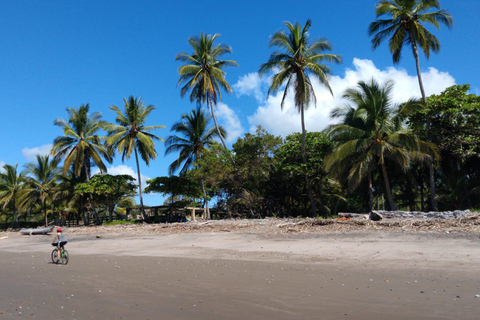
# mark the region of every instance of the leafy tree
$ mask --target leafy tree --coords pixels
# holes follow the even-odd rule
[[[379,167],[385,184],[385,188],[390,210],[396,210],[391,191],[387,170],[387,159],[391,160],[404,169],[408,168],[412,154],[416,152],[415,156],[427,155],[421,151],[427,151],[435,155],[435,148],[429,144],[421,141],[410,130],[405,130],[402,126],[405,115],[408,111],[420,106],[418,101],[410,100],[400,108],[394,105],[391,100],[391,92],[393,88],[393,82],[389,81],[382,87],[373,79],[369,84],[361,80],[356,88],[348,88],[342,97],[352,102],[355,106],[347,105],[333,110],[332,117],[341,119],[341,123],[330,126],[327,130],[329,136],[336,144],[334,152],[326,159],[325,166],[329,171],[339,174],[347,170],[350,187],[354,190],[366,176],[368,178],[370,211],[373,205],[372,188],[372,171]]]
[[[442,158],[439,174],[440,188],[444,189],[443,193],[438,194],[444,209],[454,209],[467,208],[479,203],[475,196],[475,189],[480,179],[480,102],[480,96],[467,93],[471,86],[467,85],[454,85],[444,90],[441,94],[428,97],[426,107],[410,117],[410,124],[416,133],[423,138],[429,137],[434,144],[438,146]],[[427,131],[422,121],[426,115],[431,119],[431,129]]]
[[[242,214],[244,207],[252,204],[245,202],[249,200],[249,197],[237,197],[235,183],[235,178],[238,173],[235,169],[232,163],[232,153],[219,144],[215,144],[210,147],[209,152],[204,154],[201,158],[197,159],[194,165],[196,169],[188,171],[187,175],[191,178],[198,181],[203,180],[210,191],[218,196],[217,207],[228,211],[229,217],[235,213]]]
[[[174,205],[173,201],[177,198],[183,199],[183,197],[192,198],[198,199],[202,197],[202,193],[203,191],[200,184],[195,180],[190,178],[186,175],[178,176],[170,175],[172,176],[165,176],[157,177],[153,179],[147,180],[148,185],[145,189],[145,193],[159,193],[163,195],[171,195],[169,197],[172,201],[171,205]]]
[[[313,101],[316,105],[316,99],[313,86],[310,79],[311,76],[317,79],[333,93],[328,82],[328,76],[331,70],[325,65],[320,63],[324,61],[333,62],[341,62],[340,56],[332,54],[326,54],[322,52],[332,50],[328,41],[324,39],[316,40],[312,42],[309,38],[309,29],[312,23],[308,19],[303,29],[298,22],[294,25],[288,22],[284,22],[288,29],[288,34],[283,31],[278,31],[271,37],[270,46],[275,46],[285,51],[272,53],[267,63],[261,65],[259,71],[261,75],[265,74],[271,71],[279,69],[278,73],[274,74],[268,94],[275,93],[285,85],[281,106],[283,108],[285,100],[289,91],[293,89],[295,105],[298,111],[301,115],[302,137],[302,156],[305,164],[307,161],[305,151],[305,139],[306,134],[304,114],[309,105]],[[309,193],[312,210],[312,216],[316,217],[316,209],[312,191],[309,189]],[[311,188],[307,175],[305,175],[307,188]]]
[[[302,153],[302,147],[303,135],[299,133],[292,134],[286,137],[285,143],[280,146],[275,154],[275,158],[274,171],[272,175],[272,188],[269,194],[274,198],[280,200],[288,215],[303,215],[301,208],[308,202],[307,192],[308,188],[305,184],[305,175],[307,175],[311,190],[315,190],[315,201],[319,200],[322,215],[325,219],[330,211],[331,204],[335,205],[337,197],[341,192],[334,181],[330,180],[323,168],[323,163],[324,159],[332,150],[332,143],[325,134],[317,132],[307,132],[306,137],[305,151],[308,161],[304,163]]]
[[[102,159],[103,156],[109,163],[112,160],[106,148],[102,143],[104,139],[102,136],[98,136],[97,132],[103,128],[104,123],[101,119],[101,114],[97,112],[89,115],[89,104],[80,106],[78,109],[70,108],[66,108],[70,118],[68,121],[59,118],[54,121],[54,125],[61,127],[64,135],[55,138],[51,153],[56,161],[64,159],[63,173],[66,174],[73,163],[73,171],[75,175],[79,176],[83,175],[84,179],[89,180],[91,175],[91,161],[92,159],[102,172],[108,171]]]
[[[3,210],[7,210],[7,208],[11,208],[13,214],[14,226],[17,227],[19,226],[18,218],[20,201],[23,191],[25,187],[25,172],[17,172],[17,164],[13,165],[5,164],[3,167],[4,171],[0,173],[0,204]]]
[[[421,75],[418,48],[422,50],[428,59],[430,55],[430,51],[437,52],[440,50],[440,44],[437,38],[426,29],[424,25],[426,23],[431,24],[440,30],[440,23],[444,24],[450,29],[453,25],[453,20],[451,15],[445,10],[440,10],[440,5],[438,0],[380,0],[375,9],[377,18],[386,15],[392,17],[389,19],[378,19],[370,24],[369,29],[369,34],[374,36],[372,40],[372,45],[373,49],[377,48],[384,40],[390,37],[389,42],[389,48],[392,55],[394,64],[398,64],[401,58],[401,53],[404,45],[411,46],[416,64],[417,75],[423,102],[426,103],[426,98]],[[433,163],[429,165],[431,200],[432,208],[437,208],[437,203],[435,197],[435,192],[434,172]],[[427,130],[430,126],[430,120],[427,116],[426,120]]]
[[[232,52],[231,47],[223,44],[214,44],[214,41],[221,35],[206,35],[202,32],[200,37],[189,37],[188,42],[193,50],[191,55],[185,52],[180,52],[175,58],[175,60],[187,63],[179,68],[180,78],[177,85],[185,83],[180,92],[182,97],[190,91],[190,101],[198,104],[205,103],[209,108],[214,121],[217,132],[222,142],[223,146],[227,149],[223,134],[217,122],[214,110],[217,104],[217,101],[222,99],[221,94],[221,89],[225,90],[228,94],[233,91],[225,78],[226,73],[221,69],[231,66],[238,66],[237,62],[230,60],[219,60],[224,55]]]
[[[26,173],[31,176],[26,176],[26,183],[25,193],[22,197],[22,206],[28,205],[32,205],[36,203],[40,204],[44,216],[45,226],[48,226],[47,202],[51,202],[56,191],[57,185],[59,179],[60,171],[57,160],[50,161],[49,155],[42,156],[38,155],[36,157],[37,161],[26,164]]]
[[[104,205],[107,209],[110,221],[113,221],[113,214],[116,204],[123,200],[125,198],[133,197],[136,193],[137,186],[133,183],[135,179],[128,175],[119,175],[97,174],[88,181],[84,183],[81,183],[75,186],[75,193],[82,195],[91,195],[91,205],[94,206]]]
[[[124,98],[124,113],[115,105],[110,106],[109,109],[116,113],[116,124],[106,124],[106,129],[108,132],[107,144],[112,148],[117,150],[122,156],[122,161],[129,158],[134,152],[136,162],[138,177],[138,183],[141,211],[144,220],[146,216],[144,211],[141,182],[141,176],[138,156],[138,152],[148,166],[151,159],[156,159],[157,153],[155,149],[155,140],[163,141],[163,139],[151,133],[151,131],[161,128],[166,128],[162,125],[145,126],[146,119],[155,108],[153,105],[145,106],[141,99],[131,96],[127,99]]]
[[[192,110],[191,115],[183,114],[180,122],[175,123],[172,127],[171,131],[184,136],[182,137],[175,135],[169,136],[166,140],[166,148],[165,155],[175,152],[180,152],[179,156],[169,167],[169,174],[171,175],[183,165],[180,174],[185,174],[188,169],[192,167],[194,162],[201,157],[204,153],[208,151],[208,147],[212,146],[216,142],[212,139],[219,136],[214,127],[208,127],[210,120],[198,106],[196,110]],[[207,195],[203,178],[201,184],[207,212],[207,219],[211,219]],[[220,127],[220,132],[225,136],[224,128]]]
[[[283,138],[273,136],[259,125],[254,133],[247,133],[243,138],[239,138],[233,145],[233,150],[235,162],[238,166],[240,175],[245,183],[246,187],[251,193],[254,199],[257,203],[256,208],[269,201],[267,198],[267,191],[271,182],[271,177],[274,167],[274,156],[278,148],[283,142]]]

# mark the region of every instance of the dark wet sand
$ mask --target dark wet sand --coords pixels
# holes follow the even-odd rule
[[[184,252],[184,257],[166,256],[145,252],[140,256],[133,256],[134,252],[111,253],[99,254],[96,244],[107,243],[94,240],[69,241],[71,260],[67,267],[50,263],[48,242],[39,249],[34,244],[47,239],[30,237],[3,240],[0,247],[0,319],[480,319],[480,298],[475,297],[480,291],[480,265],[477,270],[470,259],[459,257],[460,261],[444,260],[440,263],[434,257],[429,261],[416,249],[404,260],[383,259],[378,261],[367,258],[343,260],[341,254],[342,241],[332,242],[339,251],[338,259],[323,260],[317,256],[303,254],[279,257],[275,254],[252,252],[239,260],[229,251],[205,251],[204,258]],[[160,242],[166,237],[159,236],[146,239],[117,240],[114,248],[125,247],[127,243],[146,244]],[[479,247],[476,241],[472,247],[472,254],[478,253]],[[25,251],[25,245],[31,245],[33,252]],[[409,238],[399,238],[408,246]],[[286,246],[283,242],[277,240],[277,246]],[[22,246],[22,252],[12,252]],[[466,241],[459,250],[463,253]],[[382,246],[378,244],[379,252],[383,252]]]

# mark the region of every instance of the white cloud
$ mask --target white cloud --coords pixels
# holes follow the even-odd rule
[[[305,113],[305,123],[307,131],[320,131],[333,122],[330,118],[330,112],[333,108],[343,104],[341,97],[344,91],[349,87],[355,87],[360,80],[369,81],[373,78],[382,85],[389,80],[393,80],[395,84],[392,94],[394,102],[403,102],[411,98],[417,98],[421,96],[416,75],[408,75],[407,70],[391,67],[384,70],[379,70],[372,61],[354,58],[352,69],[347,69],[344,77],[332,76],[329,81],[334,97],[330,93],[326,88],[315,79],[311,79],[317,99],[316,109],[312,103]],[[271,134],[285,136],[293,132],[301,132],[301,124],[300,115],[294,106],[293,95],[289,93],[285,101],[283,111],[280,106],[283,91],[279,91],[276,95],[270,95],[268,99],[264,100],[253,115],[247,118],[250,124],[250,130],[253,131],[257,125],[261,125]],[[427,72],[422,74],[426,95],[439,94],[447,87],[455,84],[454,78],[445,72],[441,72],[434,68],[430,68]]]
[[[218,121],[224,128],[227,134],[226,141],[231,142],[236,141],[239,136],[244,132],[243,128],[239,119],[233,110],[229,108],[226,104],[220,102],[217,105],[217,110],[215,113]]]
[[[244,95],[249,96],[254,96],[256,100],[260,102],[264,100],[265,96],[263,89],[267,82],[266,78],[260,77],[258,73],[254,72],[255,73],[250,73],[241,77],[240,78],[237,83],[233,85],[234,91],[239,97]]]
[[[0,161],[0,172],[4,172],[4,169],[3,168],[6,163],[4,161]]]
[[[43,156],[48,155],[49,155],[52,147],[51,143],[47,145],[44,145],[39,147],[29,148],[23,148],[22,151],[23,156],[28,160],[35,160],[37,155]]]
[[[135,179],[135,183],[139,184],[138,183],[138,173],[134,171],[134,169],[128,166],[124,165],[120,165],[116,166],[113,166],[109,168],[107,168],[108,174],[113,175],[129,175]],[[142,189],[144,189],[147,185],[145,181],[150,179],[150,178],[142,174],[139,175],[141,175],[142,183]],[[98,174],[100,172],[98,168],[97,167],[92,170],[92,175]]]

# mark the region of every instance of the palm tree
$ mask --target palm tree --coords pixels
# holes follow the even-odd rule
[[[227,149],[224,137],[217,122],[214,110],[218,100],[222,101],[221,90],[222,89],[229,93],[233,92],[225,77],[226,73],[221,69],[231,66],[238,66],[237,62],[230,60],[219,60],[220,57],[232,51],[231,47],[223,44],[214,45],[214,41],[221,35],[206,35],[202,32],[200,37],[189,37],[188,42],[194,51],[191,55],[185,52],[181,52],[175,56],[175,60],[187,63],[179,68],[180,78],[177,85],[185,83],[180,92],[182,97],[190,91],[190,101],[198,104],[205,103],[209,108],[214,121],[217,132],[222,142],[223,146]]]
[[[25,190],[25,194],[22,198],[22,205],[30,205],[36,203],[40,203],[44,216],[45,226],[48,226],[47,207],[47,200],[51,200],[56,190],[57,183],[59,179],[60,171],[58,167],[58,161],[54,160],[51,161],[48,155],[43,156],[37,155],[36,160],[38,161],[26,164],[26,173],[32,175],[26,177],[27,187]]]
[[[155,108],[152,104],[145,107],[145,103],[140,100],[142,99],[131,96],[127,99],[124,98],[124,113],[114,104],[108,108],[117,114],[115,120],[117,124],[106,124],[105,128],[108,132],[108,136],[107,143],[111,148],[115,149],[122,154],[122,160],[129,159],[133,152],[135,155],[138,177],[138,183],[141,211],[143,219],[147,217],[144,211],[141,181],[141,176],[138,156],[138,152],[148,166],[151,159],[156,159],[157,153],[155,149],[155,144],[154,140],[159,140],[163,142],[163,139],[149,132],[166,126],[161,125],[145,126],[146,119]]]
[[[18,228],[18,222],[19,204],[25,184],[25,172],[17,172],[17,168],[18,164],[12,165],[5,164],[3,167],[4,172],[0,172],[0,206],[1,204],[4,211],[9,205],[13,211],[14,226]]]
[[[424,103],[426,103],[426,96],[424,91],[419,62],[418,47],[423,51],[428,59],[430,55],[430,51],[438,52],[440,48],[440,44],[437,38],[426,29],[422,23],[429,23],[440,29],[440,23],[444,24],[450,29],[453,25],[453,20],[450,14],[445,10],[429,11],[433,9],[439,9],[440,5],[438,0],[383,0],[378,2],[375,9],[377,18],[384,15],[389,15],[392,19],[378,19],[370,24],[369,29],[369,34],[374,36],[372,40],[373,49],[377,48],[384,40],[391,36],[389,43],[389,48],[392,55],[394,64],[399,64],[401,57],[401,52],[405,44],[411,46],[416,63],[416,68],[420,89]]]
[[[184,114],[181,117],[182,121],[175,123],[172,127],[171,131],[175,132],[184,136],[183,138],[176,135],[169,136],[166,140],[166,147],[165,155],[175,152],[180,151],[179,157],[169,167],[169,174],[171,175],[183,165],[179,173],[185,173],[193,164],[198,159],[206,152],[207,148],[216,143],[213,139],[219,135],[215,127],[208,127],[211,118],[205,116],[205,112],[198,105],[195,111],[193,109],[190,115]],[[211,219],[207,196],[204,183],[204,178],[201,182],[203,194],[207,212],[207,219]],[[219,127],[221,133],[225,138],[225,132],[222,127]]]
[[[401,58],[401,53],[404,45],[410,45],[415,59],[416,65],[417,76],[423,101],[426,105],[426,98],[421,75],[418,50],[419,46],[428,59],[430,55],[430,51],[438,52],[440,48],[440,44],[437,38],[426,29],[423,23],[428,23],[440,30],[440,23],[444,24],[450,29],[453,25],[453,20],[451,15],[445,10],[440,10],[439,0],[383,0],[378,2],[375,10],[377,18],[384,15],[392,16],[390,19],[378,19],[370,24],[369,29],[369,34],[374,36],[372,40],[373,49],[377,48],[381,42],[389,37],[389,48],[392,55],[394,64],[398,64]],[[437,207],[433,164],[429,163],[431,202],[433,210]],[[430,119],[427,115],[426,122],[427,131],[430,127]]]
[[[290,32],[288,34],[283,31],[276,32],[271,38],[269,47],[276,46],[284,52],[273,52],[268,61],[260,66],[259,73],[263,75],[273,70],[280,69],[273,77],[268,94],[275,93],[285,85],[283,96],[281,104],[282,110],[289,91],[293,89],[295,105],[298,111],[301,115],[302,137],[302,153],[303,163],[307,162],[305,151],[305,139],[306,135],[304,114],[309,105],[312,100],[316,106],[316,98],[313,86],[310,79],[311,76],[319,80],[323,85],[327,87],[333,96],[333,93],[328,81],[328,77],[331,73],[329,68],[320,62],[326,61],[340,63],[342,58],[338,55],[326,54],[322,52],[332,50],[330,43],[325,39],[314,40],[312,43],[309,37],[309,30],[312,22],[308,19],[303,29],[298,22],[294,25],[288,22],[284,22]],[[307,176],[305,176],[307,186],[308,186],[310,199],[312,206],[312,215],[316,217],[316,208],[313,196]]]
[[[64,135],[56,138],[50,154],[54,155],[54,160],[64,159],[63,172],[65,175],[73,163],[73,171],[75,175],[81,176],[88,181],[91,176],[91,161],[92,159],[102,172],[108,171],[102,159],[103,156],[110,164],[111,158],[107,149],[101,142],[105,139],[96,133],[103,128],[104,123],[101,119],[101,114],[97,112],[89,116],[89,104],[80,106],[78,109],[72,108],[66,108],[69,115],[68,122],[60,118],[55,120],[53,124],[62,128]]]
[[[74,174],[71,169],[67,174],[61,174],[59,177],[59,181],[55,189],[53,197],[53,203],[56,207],[61,209],[65,213],[71,213],[78,217],[77,218],[81,215],[85,226],[88,224],[88,220],[83,210],[83,205],[84,201],[83,196],[75,192],[75,187],[79,184],[84,182],[84,180]]]
[[[330,126],[326,130],[328,135],[337,145],[333,153],[326,158],[325,166],[328,171],[339,174],[348,170],[348,181],[351,188],[355,189],[366,176],[368,178],[370,211],[373,205],[372,188],[372,171],[379,167],[384,180],[386,193],[390,209],[396,210],[393,199],[386,167],[387,158],[398,164],[403,170],[408,167],[411,157],[419,158],[421,154],[427,156],[426,152],[437,156],[435,147],[430,144],[421,141],[411,132],[402,128],[406,114],[414,108],[419,108],[422,104],[417,100],[409,100],[400,107],[392,104],[391,93],[394,84],[390,80],[382,88],[373,78],[370,83],[360,81],[357,88],[348,88],[342,97],[354,103],[355,107],[348,105],[332,110],[332,118],[342,118],[341,123]]]

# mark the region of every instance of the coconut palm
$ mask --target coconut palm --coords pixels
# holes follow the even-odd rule
[[[89,115],[89,104],[81,105],[78,109],[72,108],[66,108],[69,115],[68,123],[65,119],[56,119],[53,124],[62,128],[64,135],[55,138],[51,153],[56,161],[64,158],[63,171],[65,175],[73,164],[73,173],[78,176],[82,176],[85,180],[89,180],[91,176],[91,161],[92,159],[102,172],[106,172],[107,170],[102,157],[110,163],[111,159],[107,149],[103,144],[104,137],[97,135],[97,132],[103,128],[104,123],[101,119],[101,114],[97,112]]]
[[[370,211],[372,207],[372,173],[375,169],[379,168],[384,180],[387,199],[391,210],[396,210],[392,195],[387,172],[386,161],[388,159],[397,164],[404,170],[408,167],[411,157],[418,159],[422,156],[428,157],[427,153],[437,155],[436,150],[432,145],[421,141],[410,131],[401,127],[407,113],[414,108],[419,108],[422,104],[417,100],[410,100],[400,106],[396,106],[392,103],[391,94],[394,84],[390,81],[381,87],[373,78],[369,84],[361,80],[356,88],[348,88],[342,97],[351,102],[356,106],[347,105],[333,110],[332,117],[342,119],[339,124],[332,125],[326,129],[327,134],[337,144],[334,152],[325,159],[325,166],[328,171],[338,174],[347,171],[349,184],[352,189],[356,188],[364,178],[368,178],[369,189]]]
[[[324,51],[331,51],[332,47],[326,39],[321,39],[312,41],[309,37],[309,30],[312,22],[308,19],[303,29],[297,21],[294,25],[288,22],[284,22],[288,29],[288,33],[281,31],[276,32],[271,38],[270,42],[270,46],[278,47],[282,52],[277,51],[272,53],[268,61],[260,66],[259,73],[262,75],[274,70],[280,70],[272,78],[271,85],[267,94],[276,93],[285,85],[281,105],[282,110],[288,94],[291,89],[293,92],[295,105],[301,116],[302,136],[302,151],[303,163],[307,162],[305,154],[305,138],[306,134],[305,123],[305,111],[312,101],[316,106],[316,97],[310,76],[317,79],[334,95],[328,81],[328,77],[331,73],[329,68],[325,65],[320,63],[325,61],[340,63],[342,58],[338,55],[324,53]],[[309,191],[310,200],[312,205],[312,215],[316,217],[316,208],[307,175],[305,177]]]
[[[26,177],[27,187],[25,189],[25,193],[22,198],[22,206],[27,205],[32,205],[39,202],[44,215],[45,226],[48,226],[47,201],[51,200],[56,191],[57,183],[59,179],[60,170],[58,167],[58,161],[54,160],[50,161],[49,155],[42,156],[38,155],[36,157],[37,161],[26,164],[26,173],[31,175]]]
[[[377,18],[386,15],[392,17],[389,19],[378,19],[370,24],[369,29],[369,34],[374,36],[372,40],[372,45],[373,49],[377,48],[384,40],[390,37],[389,42],[389,48],[392,55],[394,64],[398,64],[400,62],[402,50],[404,45],[410,45],[415,59],[417,73],[420,89],[424,103],[426,103],[426,98],[421,75],[418,50],[419,46],[428,59],[431,51],[438,52],[440,48],[440,44],[437,38],[427,30],[423,24],[428,23],[440,30],[440,23],[444,24],[450,29],[453,25],[453,20],[451,15],[445,10],[441,10],[431,11],[440,8],[439,0],[382,0],[377,3],[375,10]]]
[[[214,41],[221,35],[206,35],[202,32],[200,37],[189,37],[188,42],[194,51],[191,55],[185,52],[181,52],[175,56],[175,60],[187,63],[179,68],[180,78],[177,85],[185,83],[180,92],[182,97],[190,91],[190,101],[199,104],[205,103],[210,110],[218,135],[222,142],[223,146],[227,149],[224,137],[217,122],[214,110],[218,101],[222,101],[221,90],[222,89],[231,94],[232,90],[225,78],[226,73],[221,69],[231,66],[238,66],[237,62],[230,60],[220,60],[219,58],[228,53],[232,52],[231,47],[223,44],[214,44]]]
[[[151,133],[150,131],[166,127],[162,125],[145,126],[148,116],[156,108],[152,105],[145,106],[145,103],[139,98],[131,96],[127,99],[124,98],[124,113],[115,104],[108,108],[117,114],[115,120],[117,124],[106,124],[105,128],[108,132],[107,144],[112,148],[117,150],[122,156],[122,161],[129,158],[134,153],[137,167],[139,194],[142,217],[145,219],[146,217],[144,210],[141,182],[141,177],[138,152],[148,166],[151,159],[156,159],[157,155],[155,148],[155,140],[159,140],[163,142],[163,139]]]
[[[12,165],[5,164],[3,167],[4,171],[0,173],[0,204],[5,211],[8,207],[12,208],[14,224],[15,227],[18,227],[18,217],[20,202],[22,196],[22,192],[25,187],[25,172],[18,172],[17,169],[18,164]]]
[[[384,40],[390,37],[389,42],[389,48],[392,55],[394,64],[398,64],[401,58],[401,53],[404,45],[410,45],[415,59],[416,65],[417,76],[423,101],[426,105],[426,95],[424,90],[420,67],[418,48],[422,50],[428,59],[431,51],[436,52],[440,51],[440,44],[437,38],[426,29],[424,24],[428,22],[440,30],[440,23],[444,24],[450,29],[453,25],[453,20],[451,15],[445,10],[440,10],[440,5],[438,0],[383,0],[378,2],[375,10],[377,18],[386,15],[392,17],[389,19],[378,19],[370,24],[369,29],[369,34],[374,36],[372,40],[372,45],[373,49],[377,48]],[[431,203],[434,210],[437,207],[435,185],[434,168],[432,163],[428,163],[430,182]],[[426,122],[426,128],[430,129],[430,119],[427,115]]]
[[[184,173],[192,167],[193,163],[203,155],[209,147],[216,143],[213,139],[219,135],[215,127],[208,127],[211,118],[205,116],[205,112],[198,106],[196,110],[192,110],[191,114],[182,114],[181,121],[176,123],[172,126],[171,131],[184,136],[182,137],[175,135],[169,136],[166,140],[166,147],[165,155],[175,152],[180,152],[179,157],[169,167],[169,174],[171,175],[183,165],[179,173]],[[210,219],[210,212],[203,178],[201,182],[203,194],[207,212],[207,218]],[[225,132],[222,127],[219,127],[222,136],[225,137]]]
[[[85,226],[88,224],[88,220],[83,209],[84,209],[84,201],[83,196],[75,192],[75,187],[79,184],[84,182],[84,180],[74,174],[71,169],[67,174],[61,174],[59,177],[59,181],[55,189],[53,197],[53,203],[56,207],[61,209],[63,213],[74,214],[78,219],[81,215]]]

